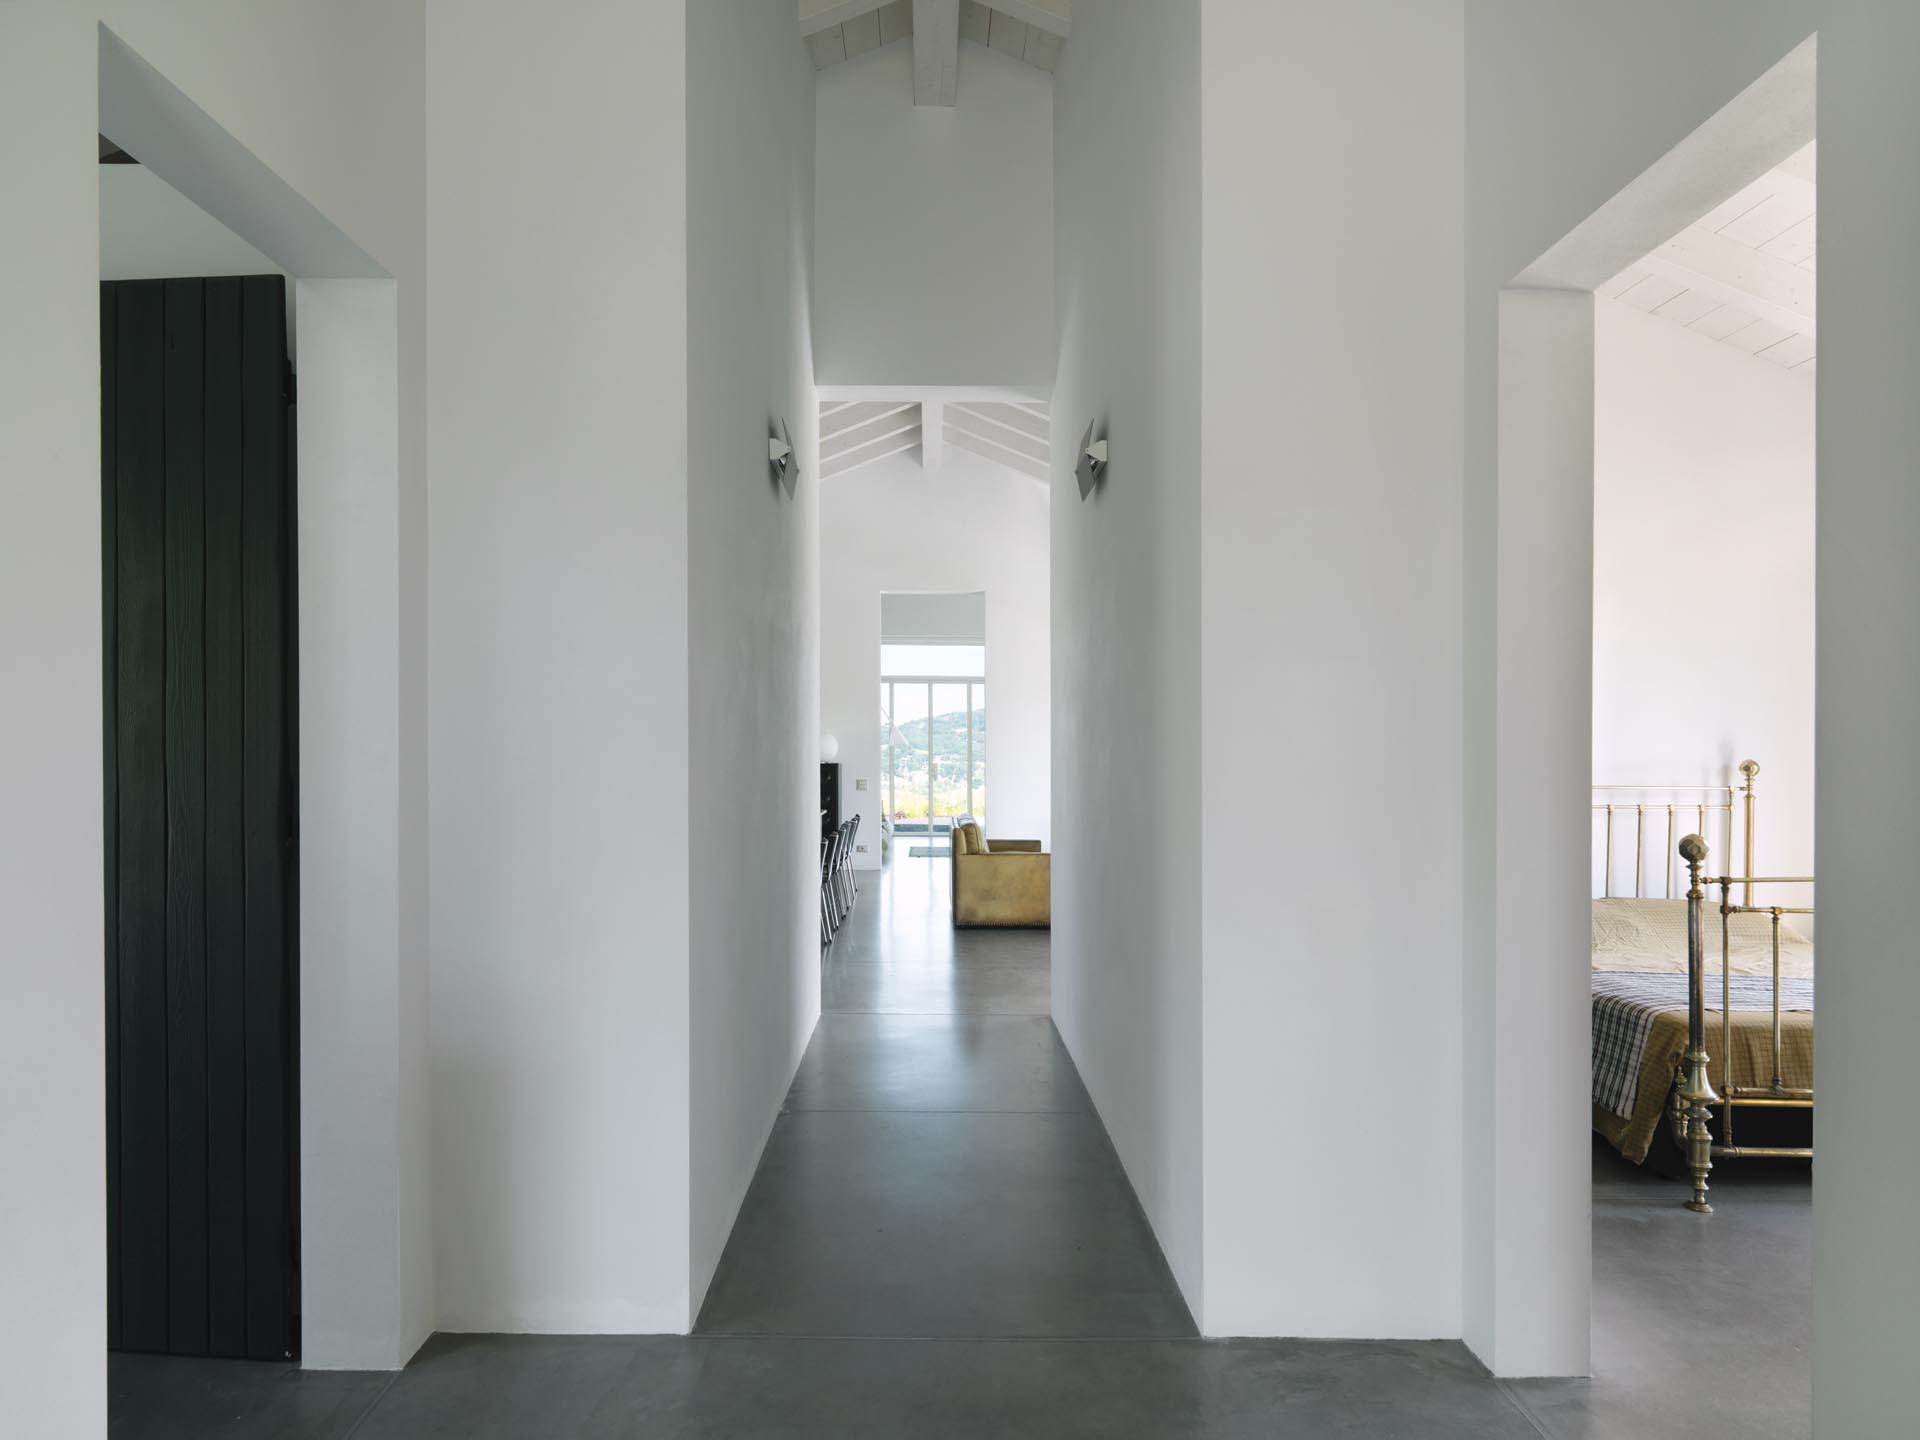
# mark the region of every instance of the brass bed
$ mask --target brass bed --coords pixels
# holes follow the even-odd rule
[[[1810,1144],[1742,1143],[1738,1116],[1747,1113],[1746,1133],[1799,1115],[1809,1130],[1813,1097],[1812,948],[1787,918],[1812,916],[1812,904],[1783,903],[1811,893],[1812,877],[1754,875],[1755,783],[1759,766],[1750,760],[1740,765],[1741,786],[1595,787],[1596,851],[1603,867],[1594,904],[1594,1128],[1630,1161],[1642,1162],[1665,1124],[1681,1154],[1691,1190],[1687,1208],[1708,1214],[1707,1178],[1714,1160],[1762,1156],[1812,1159]],[[1711,834],[1733,855],[1738,809],[1743,863],[1738,873],[1707,874]],[[1616,885],[1616,846],[1629,824],[1634,834],[1632,887]],[[1626,1015],[1645,1033],[1643,1047],[1629,1051],[1608,1028]],[[1665,877],[1650,888],[1645,863],[1650,833],[1664,862]],[[1645,931],[1621,950],[1608,927]],[[1615,963],[1654,973],[1633,977],[1612,970]],[[1603,1058],[1603,1030],[1614,1044]],[[1763,1141],[1806,1137],[1761,1135]],[[1610,1062],[1614,1084],[1603,1083]]]

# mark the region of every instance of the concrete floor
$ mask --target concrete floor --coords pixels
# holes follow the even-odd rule
[[[130,1440],[227,1435],[297,1440],[631,1436],[964,1437],[1474,1437],[1479,1440],[1806,1436],[1809,1432],[1810,1206],[1805,1174],[1721,1173],[1711,1222],[1681,1212],[1677,1192],[1595,1152],[1596,1381],[1495,1383],[1458,1343],[1204,1342],[1190,1318],[1048,1013],[1048,935],[953,931],[947,919],[947,864],[901,858],[883,874],[867,874],[858,908],[826,959],[823,1014],[691,1337],[436,1337],[400,1375],[307,1375],[284,1367],[112,1356],[112,1435]]]

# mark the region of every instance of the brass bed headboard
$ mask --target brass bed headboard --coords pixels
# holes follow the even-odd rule
[[[1602,875],[1599,898],[1614,898],[1616,831],[1625,829],[1623,815],[1632,821],[1634,853],[1633,899],[1647,898],[1645,861],[1650,818],[1657,830],[1664,811],[1665,843],[1660,852],[1665,856],[1663,892],[1659,898],[1684,898],[1684,879],[1676,863],[1678,841],[1686,832],[1723,838],[1722,854],[1734,854],[1736,799],[1744,810],[1744,875],[1754,874],[1755,782],[1760,766],[1749,758],[1737,766],[1745,784],[1675,785],[1595,785],[1591,808],[1604,834],[1597,847],[1601,856]],[[1746,890],[1746,903],[1752,904],[1751,886]]]

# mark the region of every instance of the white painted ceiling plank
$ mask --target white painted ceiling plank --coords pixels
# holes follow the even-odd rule
[[[1816,277],[1812,271],[1693,227],[1643,260],[1642,266],[1650,272],[1650,279],[1621,297],[1631,304],[1654,280],[1705,290],[1728,302],[1738,303],[1762,316],[1781,316],[1789,329],[1813,329],[1815,322]]]
[[[1775,169],[1763,175],[1734,193],[1695,222],[1704,228],[1719,232],[1733,226],[1756,223],[1756,212],[1770,211],[1789,215],[1793,220],[1812,213],[1817,209],[1817,188],[1810,182],[1796,177],[1781,169]]]
[[[1715,233],[1723,237],[1757,249],[1762,247],[1815,213],[1815,206],[1805,199],[1775,192],[1739,217],[1718,228]]]
[[[849,20],[855,19],[877,10],[888,4],[890,0],[800,0],[798,17],[800,34],[808,36],[839,27]]]
[[[917,425],[904,432],[865,448],[821,463],[822,478],[829,479],[848,474],[894,456],[908,452],[918,446],[921,439]]]
[[[1024,402],[970,395],[956,400],[955,403],[1026,430],[1038,436],[1047,436],[1051,430],[1051,406],[1045,402]]]
[[[877,11],[847,21],[842,28],[847,58],[851,59],[867,51],[878,48],[881,42],[880,21]]]
[[[821,439],[826,440],[881,419],[915,410],[914,402],[896,401],[850,401],[829,416],[823,409],[821,425]]]
[[[881,45],[891,44],[912,34],[912,9],[911,0],[892,0],[879,11]]]
[[[1026,456],[997,447],[990,442],[957,429],[949,424],[945,437],[947,443],[1026,475],[1041,482],[1046,482],[1051,478],[1047,466]]]
[[[1752,355],[1789,337],[1795,333],[1792,329],[1764,317],[1753,325],[1732,334],[1723,342]]]
[[[1815,337],[1804,334],[1795,334],[1757,352],[1760,357],[1785,368],[1794,368],[1813,358],[1815,354]]]
[[[992,446],[998,451],[1019,455],[1043,465],[1048,462],[1051,452],[1050,446],[979,420],[950,412],[947,421],[948,431],[962,433]]]
[[[1625,304],[1650,313],[1674,298],[1687,288],[1686,281],[1655,273],[1648,267],[1649,273],[1639,282],[1615,297]]]
[[[1026,63],[1049,73],[1056,69],[1062,42],[1059,38],[1035,25],[1030,25],[1024,56]]]
[[[1637,267],[1628,269],[1599,287],[1599,293],[1609,298],[1618,298],[1626,291],[1646,278],[1646,271]]]
[[[1656,309],[1655,314],[1684,326],[1690,325],[1724,304],[1724,302],[1700,290],[1688,289]]]
[[[1812,258],[1816,247],[1817,216],[1809,215],[1760,247],[1764,253],[1800,266]]]
[[[959,33],[959,0],[913,0],[914,102],[916,106],[952,107],[956,104]]]
[[[1016,59],[1023,59],[1028,29],[1027,22],[1008,15],[997,9],[990,12],[989,46]]]
[[[993,7],[1061,41],[1069,36],[1071,28],[1071,0],[997,0]]]
[[[821,441],[820,452],[823,458],[829,458],[855,451],[918,427],[919,415],[917,410],[909,409],[842,432]]]
[[[844,61],[846,57],[843,34],[840,27],[836,26],[829,30],[814,34],[808,37],[809,50],[816,70]]]
[[[988,46],[990,21],[988,8],[978,0],[963,0],[960,17],[962,38],[984,47]]]
[[[1688,328],[1710,339],[1720,340],[1756,322],[1758,317],[1751,312],[1736,304],[1729,303],[1701,317]]]
[[[1051,423],[1049,419],[1038,417],[1012,406],[988,403],[956,403],[950,408],[967,423],[982,423],[990,427],[983,432],[991,435],[1001,431],[1011,432],[1044,447],[1051,444]]]

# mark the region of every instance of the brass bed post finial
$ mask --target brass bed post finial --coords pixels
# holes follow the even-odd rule
[[[1748,758],[1737,767],[1745,782],[1742,788],[1744,803],[1744,875],[1751,877],[1755,874],[1755,778],[1760,771],[1759,763]],[[1743,904],[1749,906],[1754,904],[1754,893],[1752,883],[1743,886]]]
[[[1707,1176],[1711,1169],[1710,1105],[1720,1103],[1708,1076],[1708,1056],[1704,1046],[1704,964],[1701,907],[1704,897],[1700,878],[1709,847],[1699,834],[1683,837],[1678,848],[1688,867],[1688,1043],[1676,1097],[1684,1109],[1684,1138],[1693,1192],[1685,1208],[1707,1215],[1713,1211],[1707,1200]]]

